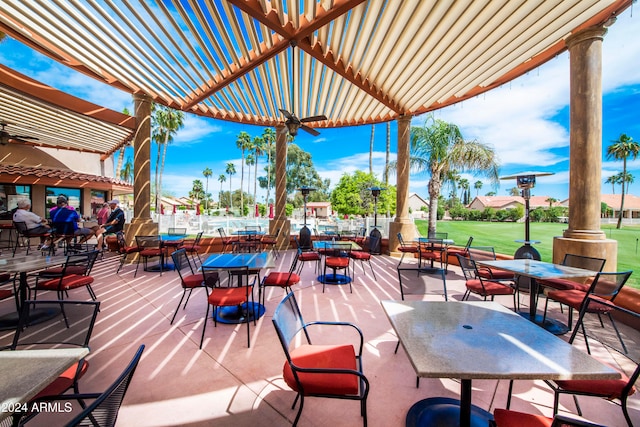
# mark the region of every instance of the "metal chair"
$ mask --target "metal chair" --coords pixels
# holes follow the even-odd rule
[[[197,233],[197,234],[195,239],[191,240],[187,240],[183,241],[182,245],[179,246],[180,249],[185,249],[188,254],[190,254],[195,265],[195,257],[197,257],[199,262],[202,266],[202,261],[199,255],[199,251],[201,250],[200,242],[203,234],[203,232],[201,231]]]
[[[279,257],[279,253],[277,247],[278,238],[280,234],[280,228],[278,228],[275,233],[276,234],[271,235],[267,234],[261,237],[260,243],[264,249],[271,249],[276,259]]]
[[[472,292],[480,296],[486,301],[488,297],[493,301],[496,295],[513,295],[514,312],[517,310],[515,284],[512,285],[502,282],[486,280],[479,274],[475,262],[471,259],[456,255],[465,279],[466,290],[463,296],[462,301],[467,300]]]
[[[305,262],[316,262],[316,273],[319,274],[320,268],[321,257],[320,253],[309,248],[306,249],[302,247],[297,237],[298,236],[294,236],[294,242],[296,243],[298,260],[300,264],[297,273],[300,274]]]
[[[213,312],[214,326],[217,327],[217,315],[219,307],[237,306],[239,309],[244,303],[247,308],[247,318],[245,323],[247,324],[247,339],[248,347],[250,347],[250,322],[248,310],[254,310],[253,289],[255,281],[249,285],[249,275],[247,267],[241,267],[230,269],[224,266],[209,265],[201,267],[206,286],[212,289],[208,297],[208,301],[200,344],[201,349],[205,334],[207,321],[209,317],[210,306],[213,306]],[[222,269],[231,270],[236,270],[239,278],[245,277],[246,281],[246,285],[238,286],[232,286],[230,279],[226,281],[226,286],[222,286],[221,282],[218,278],[218,271]],[[257,317],[253,311],[253,320],[255,326]]]
[[[120,263],[118,268],[116,274],[118,274],[125,262],[128,256],[131,254],[140,253],[141,249],[138,245],[133,246],[129,246],[126,244],[126,240],[123,232],[116,232],[116,236],[118,245],[118,252],[121,257]]]
[[[230,247],[233,252],[236,243],[237,245],[238,239],[234,237],[228,237],[225,232],[224,228],[221,227],[217,229],[217,230],[221,238],[221,239],[223,246],[222,252],[224,253],[228,251],[226,250]]]
[[[46,300],[24,302],[21,309],[18,325],[9,350],[89,347],[89,342],[99,310],[100,302],[96,301]],[[70,389],[79,394],[78,380],[85,375],[89,367],[89,363],[82,359],[61,374],[44,389],[39,392],[31,401],[50,401]],[[20,425],[36,416],[38,412],[31,411],[27,413],[17,414],[14,418],[14,425]],[[65,399],[74,399],[73,395],[65,395]],[[27,405],[30,409],[37,408],[37,405]]]
[[[30,238],[35,237],[46,240],[51,238],[51,233],[37,233],[29,232],[25,222],[15,221],[13,223],[16,230],[16,240],[15,244],[13,248],[13,255],[14,257],[17,249],[21,244],[20,240],[22,240],[22,246],[26,246],[26,255],[30,254],[29,253],[30,247]]]
[[[568,320],[568,325],[571,330],[573,309],[580,311],[578,312],[594,313],[600,315],[607,315],[625,352],[628,352],[612,316],[613,306],[616,297],[631,275],[632,271],[624,272],[602,272],[598,273],[591,284],[587,292],[578,289],[560,290],[556,290],[548,292],[544,311],[543,322],[545,321],[549,300],[554,300],[569,307]],[[586,341],[586,332],[582,323],[583,333]],[[600,304],[596,301],[606,301],[607,303]],[[605,325],[600,321],[601,327]]]
[[[293,293],[289,293],[280,303],[274,313],[272,320],[287,360],[283,370],[284,380],[291,389],[298,392],[291,408],[293,409],[300,398],[300,405],[292,426],[297,426],[303,409],[305,396],[359,400],[364,424],[367,425],[366,403],[369,390],[369,383],[362,369],[363,334],[356,325],[346,322],[331,322],[317,321],[305,323]],[[310,325],[325,327],[337,326],[351,328],[359,340],[357,348],[352,344],[345,344],[314,346],[311,340]],[[298,336],[302,344],[298,343]]]
[[[176,270],[179,274],[181,285],[183,291],[180,300],[172,317],[170,324],[172,325],[179,309],[186,295],[186,300],[184,303],[183,310],[185,309],[193,290],[197,288],[204,288],[208,295],[207,285],[206,284],[202,273],[195,271],[188,257],[185,249],[178,249],[171,254],[172,259]],[[209,282],[214,283],[220,280],[216,272],[210,272],[208,275]]]
[[[350,254],[352,249],[352,246],[350,242],[345,243],[343,242],[331,242],[326,250],[325,256],[324,267],[323,294],[324,293],[328,275],[326,273],[328,267],[333,270],[333,279],[338,283],[336,280],[337,276],[337,270],[344,270],[346,274],[348,274],[351,258]],[[351,280],[348,280],[350,291],[352,294],[352,289]]]
[[[90,427],[103,426],[111,427],[115,426],[119,410],[125,397],[127,391],[136,369],[140,361],[145,345],[141,345],[136,352],[134,356],[125,369],[113,383],[102,393],[91,393],[63,395],[56,398],[55,400],[63,400],[76,399],[83,400],[96,399],[65,426],[67,427],[84,426]]]
[[[404,258],[404,257],[407,253],[416,254],[420,251],[417,245],[410,244],[406,244],[403,238],[401,233],[397,233],[397,237],[400,244],[400,245],[397,250],[401,252],[403,254],[402,255],[398,264],[398,267],[402,262]]]
[[[524,426],[533,427],[605,427],[604,425],[591,423],[587,421],[575,419],[559,415],[557,415],[553,418],[549,418],[541,415],[525,413],[497,408],[494,412],[494,420],[489,421],[489,427],[520,427]]]
[[[69,290],[82,287],[86,287],[92,300],[96,301],[97,297],[91,285],[95,280],[90,274],[100,251],[92,251],[78,254],[69,254],[63,267],[59,269],[55,268],[45,270],[39,274],[36,280],[34,288],[34,299],[36,299],[38,290],[55,291],[59,300],[62,300]]]
[[[352,250],[349,255],[353,261],[352,274],[355,278],[355,267],[356,261],[360,261],[363,272],[365,274],[364,262],[368,262],[373,275],[375,281],[376,279],[375,272],[371,263],[371,249],[377,247],[378,243],[380,239],[377,237],[368,237],[368,245],[366,240],[364,246],[368,248],[368,251],[360,250]]]
[[[271,271],[260,283],[259,288],[259,300],[264,306],[266,295],[266,287],[278,287],[285,290],[286,294],[292,291],[291,286],[298,284],[300,282],[301,278],[296,272],[300,251],[297,250],[294,255],[293,259],[288,272]]]
[[[164,264],[164,250],[159,236],[135,236],[136,243],[139,249],[139,254],[134,277],[136,277],[139,265],[141,260],[143,261],[143,268],[146,272],[148,269],[148,259],[156,257],[159,258],[159,267],[160,275],[162,275]]]

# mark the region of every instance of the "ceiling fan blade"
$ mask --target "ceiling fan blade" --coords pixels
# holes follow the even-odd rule
[[[313,116],[300,119],[301,122],[313,122],[327,120],[327,117],[323,115],[319,115],[317,116]]]
[[[286,110],[282,109],[279,109],[280,112],[288,119],[293,120],[294,118],[294,116]]]
[[[19,139],[26,140],[24,139],[35,140],[39,140],[39,138],[31,136],[19,135],[10,135],[9,138],[14,139]]]
[[[310,127],[303,124],[299,127],[312,135],[316,136],[320,135],[320,132]]]

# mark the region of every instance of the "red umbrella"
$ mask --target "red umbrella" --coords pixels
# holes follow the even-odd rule
[[[270,204],[269,207],[269,218],[272,219],[274,218],[274,208],[273,204]]]
[[[259,215],[259,205],[257,204],[255,204],[255,217],[258,217]]]
[[[177,209],[175,204],[174,206],[173,204],[173,214],[176,214],[176,209]]]
[[[196,215],[200,215],[201,214],[200,210],[200,206],[198,203],[196,206]]]
[[[160,212],[163,216],[164,214],[164,206],[162,203],[160,206]]]

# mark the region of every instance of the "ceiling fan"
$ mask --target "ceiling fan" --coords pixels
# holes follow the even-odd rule
[[[299,128],[300,128],[313,135],[317,137],[320,133],[314,129],[304,124],[308,122],[314,122],[318,121],[327,120],[327,117],[323,115],[313,116],[300,119],[293,114],[283,109],[279,109],[286,118],[285,124],[291,136],[296,136]]]
[[[8,122],[4,121],[0,121],[0,127],[1,125],[0,134],[0,145],[7,145],[10,141],[19,142],[27,142],[23,140],[40,140],[36,137],[23,135],[13,135],[6,131],[5,127],[9,125],[13,125],[13,123]]]

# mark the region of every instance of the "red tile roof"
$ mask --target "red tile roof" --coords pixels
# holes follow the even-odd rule
[[[108,177],[95,175],[73,171],[69,169],[60,169],[41,167],[36,167],[17,165],[0,164],[0,179],[7,175],[19,176],[17,178],[27,177],[31,177],[30,182],[34,179],[40,179],[47,178],[59,180],[66,180],[97,183],[109,184],[124,187],[130,187],[133,191],[133,185],[125,181]]]

